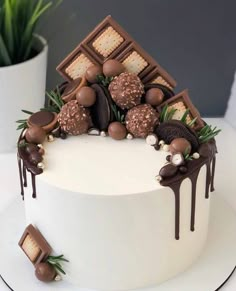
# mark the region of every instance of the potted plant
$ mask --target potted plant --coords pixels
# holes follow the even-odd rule
[[[40,19],[45,12],[53,5],[53,1],[35,0],[0,0],[0,153],[14,150],[18,133],[16,131],[15,120],[22,108],[27,108],[33,112],[44,105],[46,76],[47,56],[48,47],[46,41],[42,36],[35,34],[35,30]]]

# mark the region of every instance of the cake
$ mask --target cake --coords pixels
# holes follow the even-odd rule
[[[184,271],[197,260],[204,248],[208,232],[208,222],[210,207],[210,197],[209,192],[214,190],[214,181],[216,146],[214,138],[220,131],[205,123],[189,97],[188,89],[177,94],[173,92],[177,82],[133,40],[109,15],[56,68],[66,81],[48,94],[48,104],[43,110],[33,113],[24,111],[30,115],[20,126],[22,130],[18,143],[18,160],[22,198],[24,202],[27,225],[19,244],[35,268],[36,278],[46,282],[60,279],[59,273],[63,273],[63,279],[79,287],[106,290],[127,290],[158,285]],[[31,178],[32,187],[28,185]]]

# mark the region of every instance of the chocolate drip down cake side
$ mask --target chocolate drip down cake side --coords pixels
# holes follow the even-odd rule
[[[184,271],[197,260],[203,249],[207,238],[211,192],[214,190],[214,177],[217,151],[214,137],[221,131],[204,122],[191,100],[187,89],[179,93],[174,92],[176,82],[139,44],[135,42],[123,28],[108,15],[58,66],[57,70],[64,79],[63,83],[47,93],[48,103],[44,108],[34,113],[23,110],[28,115],[26,120],[19,121],[21,132],[18,143],[18,159],[21,193],[25,209],[27,223],[25,232],[19,242],[26,260],[35,268],[35,274],[38,279],[45,282],[63,279],[77,286],[106,290],[126,290],[157,285]]]

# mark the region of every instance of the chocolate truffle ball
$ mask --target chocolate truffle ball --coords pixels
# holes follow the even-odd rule
[[[117,121],[116,122],[112,122],[109,126],[108,128],[108,132],[109,136],[116,140],[121,140],[125,138],[127,133],[126,127],[121,123]]]
[[[85,86],[81,88],[80,88],[76,95],[76,99],[78,103],[79,104],[85,107],[89,107],[93,105],[95,103],[96,99],[96,95],[95,91],[91,87]]]
[[[129,109],[141,103],[141,98],[144,92],[144,87],[141,81],[138,76],[132,73],[129,73],[125,72],[114,78],[114,80],[110,83],[109,88],[112,98],[114,101],[120,108],[125,109]]]
[[[46,133],[45,130],[38,126],[33,126],[29,128],[28,128],[26,132],[25,137],[27,141],[27,142],[32,143],[39,144],[43,143],[46,137]]]
[[[162,90],[158,88],[153,88],[149,89],[146,93],[145,97],[146,103],[147,103],[153,106],[157,106],[161,104],[162,103],[164,98],[164,94]]]
[[[41,162],[42,162],[43,158],[41,154],[38,152],[33,152],[29,155],[29,159],[30,163],[34,164],[35,165],[36,165]]]
[[[186,154],[190,154],[192,148],[190,143],[187,139],[183,138],[177,138],[173,140],[170,145],[170,151],[172,154],[179,153]]]
[[[118,61],[114,59],[109,59],[111,60],[107,60],[103,65],[103,74],[108,77],[112,77],[117,76],[124,72],[125,71],[125,67]]]
[[[135,107],[129,110],[126,116],[126,124],[127,130],[131,133],[136,137],[138,137],[145,138],[148,134],[153,132],[155,126],[158,121],[158,116],[157,112],[153,109],[151,105],[147,104],[143,104]]]
[[[58,121],[60,125],[62,130],[67,133],[73,135],[79,135],[87,132],[88,129],[91,122],[91,120],[90,115],[88,109],[85,108],[78,104],[77,100],[72,100],[64,105],[61,110],[61,111],[58,115]]]
[[[35,271],[35,275],[39,281],[48,282],[53,281],[56,276],[56,272],[54,267],[48,263],[44,262],[46,263],[40,263],[36,265]]]
[[[85,77],[86,78],[88,82],[93,83],[97,83],[97,77],[98,75],[102,75],[102,68],[98,65],[92,65],[86,70]]]

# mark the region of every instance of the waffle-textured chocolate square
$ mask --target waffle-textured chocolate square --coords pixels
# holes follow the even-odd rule
[[[24,252],[33,264],[35,265],[45,260],[50,254],[52,250],[50,246],[40,232],[31,224],[25,229],[25,230],[19,242],[19,245]]]
[[[193,128],[196,129],[202,128],[204,125],[204,123],[198,111],[193,104],[189,96],[188,91],[186,88],[185,90],[178,94],[170,98],[166,101],[164,102],[157,108],[160,113],[161,111],[166,104],[170,110],[172,108],[176,109],[176,110],[172,118],[172,119],[179,120],[182,118],[187,109],[189,109],[189,113],[186,118],[187,123],[189,123],[195,119],[197,120],[193,123]]]
[[[57,70],[63,77],[69,81],[73,80],[84,75],[88,67],[92,64],[98,64],[102,65],[107,59],[116,59],[122,62],[128,72],[136,73],[141,79],[147,83],[145,80],[162,84],[172,89],[176,86],[175,80],[149,55],[144,51],[118,23],[113,20],[111,16],[107,16],[81,43],[80,45],[67,56],[57,68]]]

